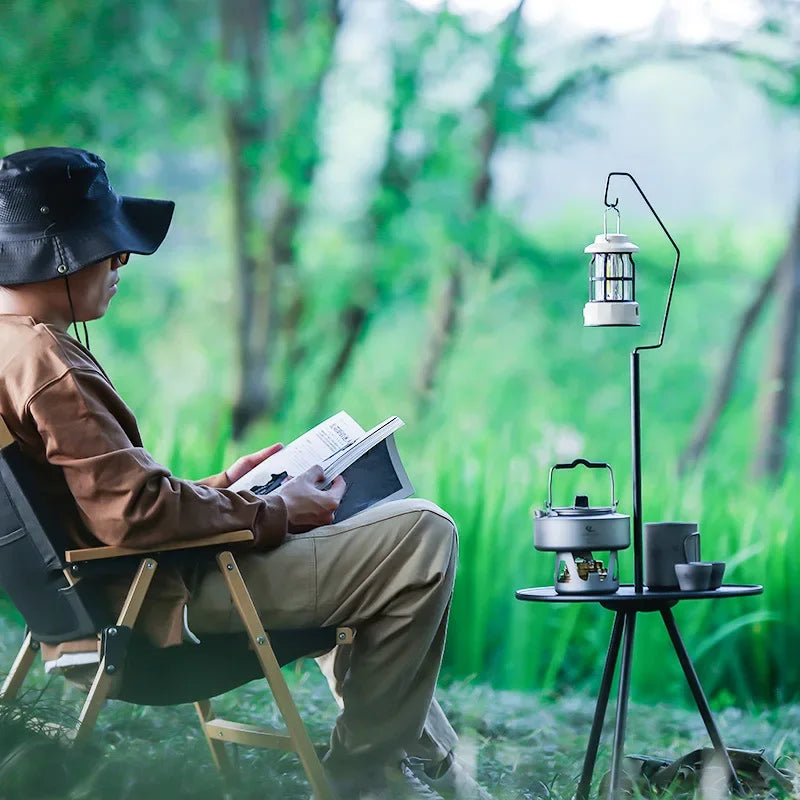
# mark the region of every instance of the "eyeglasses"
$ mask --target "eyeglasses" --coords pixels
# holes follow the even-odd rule
[[[116,253],[112,258],[117,261],[119,265],[125,265],[128,263],[130,256],[129,252]]]

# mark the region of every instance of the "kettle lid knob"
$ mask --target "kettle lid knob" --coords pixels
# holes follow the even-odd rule
[[[574,503],[575,508],[589,508],[589,501],[588,496],[584,495],[576,495]]]

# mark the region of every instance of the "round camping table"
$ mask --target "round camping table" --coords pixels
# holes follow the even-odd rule
[[[761,585],[723,585],[719,589],[694,592],[684,591],[652,591],[645,589],[637,594],[632,585],[621,585],[617,592],[605,594],[558,594],[552,586],[521,589],[516,592],[516,598],[523,601],[551,603],[582,603],[593,602],[616,612],[585,756],[582,776],[575,796],[576,800],[587,800],[590,792],[595,763],[614,673],[622,643],[622,656],[619,679],[614,738],[608,796],[610,800],[618,796],[626,726],[636,613],[659,611],[692,694],[716,752],[727,766],[734,791],[743,795],[743,790],[718,731],[697,675],[678,630],[671,610],[678,602],[686,600],[708,600],[755,595],[764,592]]]

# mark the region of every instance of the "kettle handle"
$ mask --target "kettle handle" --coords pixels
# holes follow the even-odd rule
[[[555,470],[568,469],[572,469],[579,465],[582,465],[588,468],[605,469],[609,470],[611,482],[611,506],[615,512],[619,501],[615,499],[615,488],[613,471],[609,464],[605,462],[591,462],[582,458],[577,458],[568,464],[564,463],[559,463],[551,467],[549,474],[547,509],[552,508],[552,484],[553,474]]]

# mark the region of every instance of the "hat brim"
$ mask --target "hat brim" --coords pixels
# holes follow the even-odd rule
[[[62,243],[67,247],[73,263],[67,265],[72,272],[121,252],[149,255],[156,251],[163,241],[169,229],[175,206],[175,202],[127,196],[121,196],[115,214],[93,228],[61,236]]]
[[[121,252],[149,255],[156,251],[166,237],[176,205],[171,201],[125,196],[119,196],[112,212],[92,222],[73,228],[68,227],[57,229],[47,235],[30,239],[16,238],[0,242],[0,285],[11,285],[44,281],[76,273],[85,267]]]

